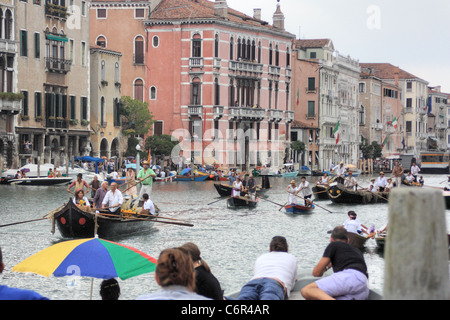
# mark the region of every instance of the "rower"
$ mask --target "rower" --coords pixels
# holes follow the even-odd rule
[[[380,172],[379,175],[379,176],[376,181],[376,183],[378,187],[378,191],[383,192],[384,192],[387,185],[387,181],[384,175],[384,172]]]
[[[233,182],[232,189],[232,196],[235,197],[240,197],[240,192],[242,191],[243,185],[239,176],[236,176],[236,180]]]
[[[89,191],[89,186],[86,181],[85,182],[82,178],[82,174],[80,172],[77,176],[77,179],[70,184],[67,189],[68,192],[72,192],[70,190],[72,187],[76,187],[75,188],[74,190],[78,190],[82,189],[85,193],[86,195]],[[86,191],[84,191],[84,187],[86,187]]]
[[[108,208],[111,214],[113,214],[120,215],[121,211],[121,208],[120,208],[123,203],[123,196],[121,192],[118,188],[118,184],[116,182],[112,182],[114,183],[111,183],[111,190],[107,192],[102,202],[102,208]]]
[[[297,186],[296,185],[296,181],[294,180],[292,180],[287,188],[287,191],[289,194],[288,200],[289,204],[293,204],[296,205],[297,203],[297,199],[296,195],[297,195],[299,190]]]
[[[252,174],[249,176],[249,180],[247,181],[246,188],[247,191],[251,200],[255,200],[256,190],[256,184]]]
[[[306,181],[306,177],[302,176],[304,177],[301,177],[301,182],[298,188],[298,192],[302,192],[304,200],[305,200],[305,206],[312,206],[312,201],[310,200],[312,196],[313,193],[310,185],[308,181]]]
[[[344,184],[345,180],[345,174],[347,170],[346,169],[344,166],[344,162],[340,162],[339,166],[336,166],[333,170],[336,176],[337,176],[336,181],[339,183]]]
[[[156,215],[156,212],[155,207],[153,201],[149,199],[149,195],[146,193],[143,194],[144,203],[142,208],[140,212],[140,214],[145,215]]]
[[[344,185],[345,188],[350,189],[357,188],[357,182],[356,178],[354,178],[351,171],[349,171],[348,176],[345,180]]]

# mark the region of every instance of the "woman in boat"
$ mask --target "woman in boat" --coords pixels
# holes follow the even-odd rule
[[[240,194],[243,189],[243,185],[240,177],[238,176],[236,176],[236,180],[233,182],[232,187],[232,196],[235,197],[240,197]]]
[[[329,179],[327,172],[325,172],[323,176],[320,178],[319,179],[316,184],[321,185],[322,185],[328,188],[330,182]]]
[[[87,197],[85,197],[85,194],[83,189],[79,189],[75,194],[75,196],[73,200],[73,203],[78,206],[81,207],[83,206],[90,207],[90,204]]]
[[[297,199],[299,199],[295,196],[297,195],[299,190],[296,184],[295,180],[292,180],[287,188],[288,195],[289,193],[288,200],[289,204],[297,204]]]
[[[137,195],[137,190],[136,186],[130,187],[131,186],[137,183],[136,182],[135,174],[134,170],[130,167],[126,173],[126,183],[127,183],[129,188],[127,191],[127,195],[132,196]]]

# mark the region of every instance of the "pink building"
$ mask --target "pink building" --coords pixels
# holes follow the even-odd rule
[[[146,73],[145,84],[147,92],[145,98],[156,120],[154,134],[168,134],[180,137],[183,157],[193,159],[198,163],[210,164],[214,162],[235,167],[270,163],[274,165],[284,160],[289,133],[289,124],[293,119],[293,112],[290,108],[291,76],[291,46],[294,36],[284,30],[284,17],[278,4],[274,17],[273,25],[261,20],[261,11],[256,9],[253,18],[227,7],[227,1],[162,0],[144,23],[147,38],[145,57]]]

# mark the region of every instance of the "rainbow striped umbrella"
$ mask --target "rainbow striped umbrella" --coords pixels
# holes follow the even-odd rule
[[[67,241],[56,244],[35,254],[13,267],[12,271],[34,273],[48,277],[52,275],[56,277],[71,276],[76,276],[97,278],[104,279],[119,278],[123,280],[143,274],[155,271],[157,260],[134,248],[117,243],[101,239],[97,238],[84,239]]]

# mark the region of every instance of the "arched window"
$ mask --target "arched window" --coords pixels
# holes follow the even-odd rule
[[[3,33],[2,35],[3,29],[3,11],[0,7],[0,38],[3,38]]]
[[[103,36],[98,36],[96,42],[97,46],[101,47],[106,48],[106,38]]]
[[[218,58],[219,56],[219,49],[220,41],[219,36],[217,33],[215,36],[215,42],[214,40],[215,48],[214,46],[215,57]]]
[[[269,65],[272,65],[273,63],[273,48],[272,43],[270,43],[269,50]]]
[[[144,83],[142,79],[136,79],[134,83],[134,98],[135,100],[144,101]]]
[[[202,42],[201,35],[199,34],[195,34],[192,40],[192,57],[202,57]]]
[[[279,66],[279,47],[280,46],[276,45],[275,54],[275,65],[278,66]]]
[[[234,39],[235,38],[231,37],[230,42],[230,60],[234,60]]]
[[[215,78],[214,83],[214,91],[215,93],[214,98],[215,106],[220,106],[220,88],[219,79],[217,78]]]
[[[8,40],[11,40],[12,38],[12,31],[13,23],[12,14],[10,10],[8,8],[5,12],[5,21],[4,25],[5,27],[5,31],[4,38]]]
[[[152,86],[150,89],[150,100],[156,100],[157,98],[157,91],[156,87]]]
[[[137,36],[134,41],[134,63],[137,64],[144,64],[144,38],[141,36]]]

